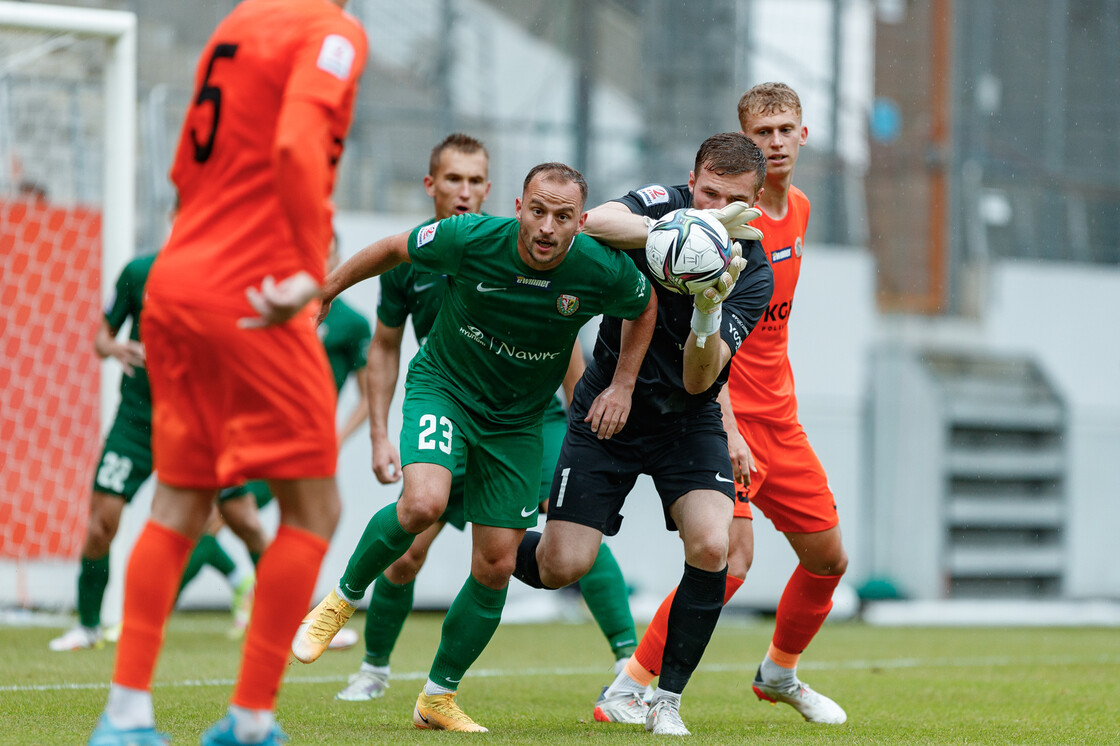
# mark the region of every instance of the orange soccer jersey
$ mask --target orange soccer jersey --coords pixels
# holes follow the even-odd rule
[[[764,214],[753,222],[764,234],[762,245],[774,272],[774,291],[767,311],[732,359],[728,385],[732,406],[737,415],[746,419],[774,424],[791,424],[797,421],[797,407],[793,376],[788,356],[788,322],[801,264],[804,241],[810,210],[809,200],[798,188],[791,186],[788,197],[788,212],[782,220],[775,220]]]
[[[271,274],[279,281],[303,269],[322,282],[333,213],[330,202],[336,166],[350,125],[357,85],[367,54],[366,36],[357,21],[326,0],[245,0],[218,26],[201,55],[196,76],[196,95],[187,112],[171,176],[178,190],[180,205],[173,232],[152,271],[147,285],[148,297],[250,314],[244,291]],[[279,183],[274,166],[274,145],[282,136],[284,106],[297,100],[319,105],[330,121],[321,142],[307,142],[306,147],[322,157],[323,181],[309,186]],[[311,190],[312,209],[299,218],[314,225],[292,225],[292,215],[283,209],[280,192],[284,189]],[[301,246],[297,234],[314,235],[313,247]]]
[[[331,195],[338,158],[350,124],[357,86],[367,52],[366,37],[357,22],[328,0],[245,0],[216,29],[199,59],[195,98],[187,112],[172,173],[181,200],[171,236],[152,268],[146,287],[144,334],[153,399],[153,456],[162,481],[178,487],[214,488],[250,479],[291,479],[333,476],[337,454],[334,430],[335,391],[325,355],[307,312],[266,329],[240,329],[236,320],[255,315],[245,293],[269,275],[279,282],[303,270],[322,283],[331,228]],[[296,172],[308,178],[282,178]]]

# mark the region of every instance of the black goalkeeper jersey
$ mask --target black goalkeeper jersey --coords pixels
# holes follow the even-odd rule
[[[709,390],[698,394],[687,394],[683,382],[683,349],[691,330],[693,299],[691,295],[674,293],[662,287],[650,274],[645,257],[645,249],[626,250],[639,269],[649,278],[658,300],[657,321],[651,342],[640,369],[632,403],[633,416],[639,419],[673,413],[691,412],[712,402],[728,379],[729,366],[724,367]],[[723,303],[720,335],[734,354],[765,312],[773,291],[773,272],[758,241],[739,241],[743,257],[747,262],[731,294]],[[621,319],[607,316],[602,319],[592,358],[585,373],[586,382],[596,394],[608,385],[614,373],[620,349]],[[657,220],[672,210],[692,206],[692,195],[686,185],[672,186],[652,185],[631,192],[616,200],[634,212]]]

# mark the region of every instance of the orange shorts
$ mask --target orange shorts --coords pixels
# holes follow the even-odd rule
[[[148,299],[143,310],[141,327],[152,394],[152,442],[154,465],[161,482],[180,488],[215,489],[257,479],[296,479],[334,476],[337,458],[335,423],[336,393],[324,350],[310,319],[304,313],[284,325],[263,329],[238,329],[235,314]]]
[[[737,417],[737,424],[751,451],[757,470],[750,474],[751,481],[744,501],[743,486],[739,485],[734,516],[752,518],[750,504],[755,504],[780,532],[811,533],[830,529],[839,523],[834,497],[829,487],[824,470],[800,424],[772,425]]]

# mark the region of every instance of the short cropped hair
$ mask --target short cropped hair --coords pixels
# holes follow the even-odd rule
[[[768,82],[756,85],[743,94],[739,101],[737,109],[738,117],[741,127],[746,130],[746,120],[748,116],[764,116],[788,110],[794,112],[800,122],[802,115],[802,109],[800,100],[797,93],[787,84],[779,82]]]
[[[434,175],[438,169],[442,155],[445,150],[452,149],[467,154],[482,152],[488,159],[489,155],[483,143],[479,140],[463,133],[452,133],[433,148],[430,155],[429,170],[429,175]]]
[[[720,175],[733,175],[755,172],[756,188],[762,188],[766,171],[766,159],[760,149],[751,139],[741,132],[729,132],[713,135],[704,141],[697,152],[693,172],[697,175],[703,168]]]
[[[560,162],[548,162],[537,165],[531,169],[524,180],[523,187],[523,192],[538,175],[546,179],[552,179],[576,184],[579,188],[581,197],[580,208],[587,202],[588,188],[585,178],[577,169]]]

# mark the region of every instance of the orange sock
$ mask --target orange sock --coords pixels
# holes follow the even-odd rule
[[[321,564],[329,543],[313,533],[282,524],[274,539],[257,564],[256,588],[253,609],[245,640],[240,675],[231,701],[233,705],[254,710],[273,710],[281,681],[289,659],[291,642],[301,621],[308,610]]]
[[[153,674],[162,644],[164,628],[175,601],[180,579],[193,545],[188,537],[149,519],[136,542],[126,570],[122,625],[112,682],[133,689],[150,691]]]
[[[818,632],[832,607],[832,595],[841,578],[840,575],[821,576],[811,573],[799,564],[790,579],[779,602],[776,617],[776,624],[771,650],[775,649],[793,657],[793,664],[789,665],[771,656],[771,660],[786,668],[795,667],[799,657]]]
[[[648,685],[660,672],[666,637],[669,611],[676,592],[675,587],[659,607],[653,619],[643,634],[641,641],[627,665],[626,672],[628,676],[644,686]],[[724,604],[728,602],[743,583],[743,579],[727,575]],[[641,677],[635,676],[634,673],[640,673]]]

